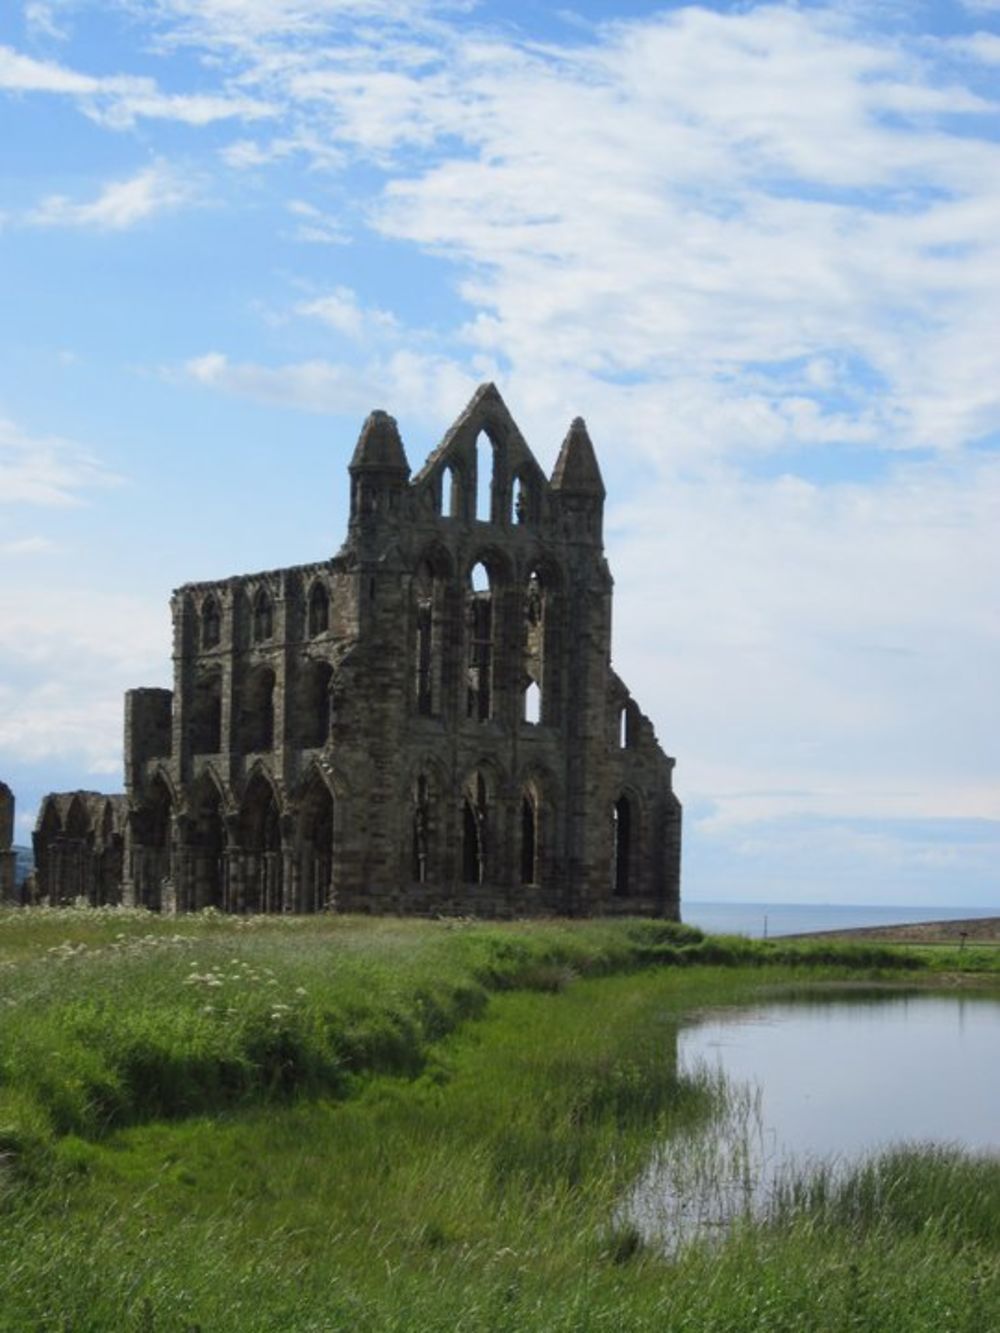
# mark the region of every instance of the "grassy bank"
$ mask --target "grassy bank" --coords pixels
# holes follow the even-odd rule
[[[649,923],[506,926],[375,921],[153,921],[146,916],[26,915],[0,922],[0,1080],[8,1157],[0,1176],[0,1329],[233,1331],[281,1330],[878,1329],[983,1329],[998,1324],[998,1171],[942,1155],[887,1163],[861,1180],[788,1202],[770,1221],[741,1229],[719,1248],[694,1245],[669,1262],[623,1221],[620,1204],[656,1141],[714,1115],[726,1091],[710,1078],[677,1076],[676,1025],[685,1013],[823,979],[926,979],[929,966],[887,950],[830,952],[704,939]]]

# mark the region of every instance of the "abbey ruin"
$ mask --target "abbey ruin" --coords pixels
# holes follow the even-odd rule
[[[681,811],[655,731],[610,665],[612,582],[603,551],[604,484],[583,420],[572,422],[550,479],[544,475],[494,386],[484,385],[413,478],[395,420],[381,411],[368,416],[350,464],[350,516],[346,540],[337,556],[313,564],[186,585],[173,594],[174,688],[131,690],[125,700],[125,796],[71,793],[47,796],[35,832],[37,898],[56,903],[83,897],[173,911],[276,912],[346,911],[491,915],[678,914]]]

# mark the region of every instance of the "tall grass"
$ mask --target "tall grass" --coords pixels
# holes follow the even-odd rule
[[[589,923],[519,926],[344,920],[236,922],[115,917],[77,925],[73,913],[0,922],[0,1123],[8,1126],[0,1175],[0,1329],[87,1333],[318,1333],[322,1331],[576,1330],[982,1330],[1000,1326],[996,1176],[954,1163],[989,1196],[975,1224],[920,1225],[921,1206],[901,1207],[883,1227],[885,1185],[797,1201],[769,1220],[745,1225],[716,1247],[690,1246],[669,1258],[623,1216],[620,1207],[659,1141],[694,1142],[693,1128],[721,1110],[718,1079],[677,1076],[674,1036],[683,1013],[809,980],[900,975],[898,967],[795,960],[722,942],[719,966],[694,965],[688,952],[710,942],[660,923]],[[937,1194],[923,1190],[936,1218],[950,1206],[947,1178],[938,1173]]]

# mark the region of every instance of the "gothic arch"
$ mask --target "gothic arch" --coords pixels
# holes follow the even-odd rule
[[[238,820],[239,840],[242,856],[242,909],[248,913],[279,912],[284,909],[283,878],[283,846],[281,826],[281,810],[275,786],[261,766],[256,765],[248,778],[240,805]]]
[[[328,590],[323,579],[318,576],[313,580],[309,589],[307,603],[307,623],[308,637],[312,639],[328,631],[330,624],[330,599]]]
[[[253,596],[252,607],[252,637],[254,642],[258,643],[270,641],[274,635],[274,607],[273,600],[268,590],[263,587],[258,587]]]
[[[331,909],[335,902],[334,851],[336,802],[334,794],[318,766],[313,765],[297,793],[296,806],[295,833],[297,883],[294,904],[298,911],[312,913]]]
[[[221,610],[218,600],[214,594],[209,593],[202,602],[200,614],[200,645],[203,650],[209,650],[218,646],[221,639]]]
[[[249,670],[242,684],[238,722],[239,750],[244,754],[259,753],[271,750],[274,744],[274,694],[276,678],[274,670],[266,664],[258,663]]]
[[[640,870],[642,862],[641,853],[644,821],[642,803],[638,793],[628,786],[623,786],[619,791],[611,812],[611,886],[614,897],[632,897],[640,893]]]
[[[168,776],[158,769],[147,785],[142,803],[135,811],[132,819],[133,837],[131,874],[136,904],[157,911],[161,910],[163,903],[163,886],[172,873],[172,844],[173,816],[176,810],[175,795]]]
[[[207,765],[188,792],[185,810],[186,852],[188,862],[187,891],[190,906],[198,910],[209,908],[225,910],[230,907],[226,886],[226,851],[228,843],[226,828],[227,803],[223,785],[212,768]]]
[[[198,671],[193,682],[189,728],[190,750],[193,755],[217,754],[221,751],[222,699],[223,688],[221,666],[215,665]]]
[[[400,810],[406,813],[403,820],[403,877],[413,882],[425,883],[441,877],[445,811],[443,797],[447,788],[441,764],[433,756],[425,756],[413,764],[399,790]]]
[[[315,658],[305,658],[297,664],[291,701],[294,742],[304,749],[322,748],[329,740],[331,721],[331,687],[333,668],[329,662]]]

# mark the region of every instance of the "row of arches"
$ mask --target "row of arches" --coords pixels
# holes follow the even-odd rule
[[[238,619],[246,629],[245,633],[236,637],[263,645],[273,640],[276,628],[275,602],[270,590],[259,586],[251,595],[241,595],[234,609],[234,620]],[[191,610],[196,619],[196,638],[198,648],[202,651],[213,650],[221,644],[223,632],[223,609],[219,596],[209,592],[196,610],[192,604]],[[331,620],[330,594],[324,581],[318,576],[311,581],[306,595],[304,623],[305,634],[311,640],[329,631]]]
[[[463,586],[457,590],[443,562],[430,557],[421,561],[412,582],[412,645],[414,710],[425,717],[442,715],[449,678],[446,658],[458,641],[462,646],[460,661],[463,672],[461,713],[469,720],[484,722],[497,717],[500,696],[515,696],[517,717],[527,725],[556,722],[558,689],[559,579],[544,565],[532,567],[522,587],[518,605],[512,608],[509,599],[501,599],[494,565],[484,558],[470,566]]]
[[[223,746],[223,676],[221,666],[210,666],[199,671],[194,680],[187,729],[188,743],[192,755],[219,754],[224,748],[244,754],[270,752],[275,746],[275,710],[276,672],[268,664],[258,663],[247,672],[234,693],[231,740],[229,746]],[[328,662],[308,657],[295,665],[286,704],[286,742],[299,748],[319,748],[329,739],[332,713],[331,687],[333,668]]]
[[[291,814],[282,815],[273,785],[258,772],[251,779],[236,811],[227,810],[220,788],[210,776],[204,774],[191,788],[181,811],[177,809],[167,783],[159,776],[153,780],[145,804],[133,816],[131,873],[137,902],[157,911],[169,905],[179,910],[215,909],[240,913],[318,912],[334,906],[333,869],[334,797],[318,774],[309,779]]]
[[[114,799],[78,791],[69,797],[49,796],[43,803],[33,837],[36,878],[46,901],[53,905],[66,904],[85,899],[92,906],[112,905],[120,902],[124,843],[120,811]]]
[[[536,463],[526,460],[508,471],[501,461],[500,452],[486,431],[481,431],[472,450],[452,456],[441,468],[435,479],[435,509],[441,517],[506,525],[526,525],[538,522],[545,483]]]

